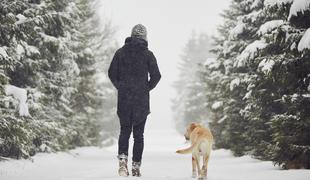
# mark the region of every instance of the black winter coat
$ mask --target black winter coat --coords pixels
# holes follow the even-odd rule
[[[146,119],[147,116],[150,112],[149,99],[149,91],[153,89],[157,84],[161,77],[158,67],[156,59],[152,52],[148,49],[148,45],[147,41],[141,39],[129,37],[125,41],[125,45],[121,48],[117,50],[110,65],[108,72],[111,81],[118,91],[118,96],[117,113],[119,117],[121,125],[124,124],[128,124],[129,117],[132,115],[133,117],[133,125],[137,124]]]

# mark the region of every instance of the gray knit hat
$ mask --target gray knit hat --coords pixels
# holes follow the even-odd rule
[[[146,40],[147,42],[147,32],[146,27],[141,24],[138,24],[134,26],[132,30],[131,37],[134,37]]]

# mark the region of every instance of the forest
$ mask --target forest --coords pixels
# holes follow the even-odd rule
[[[310,168],[310,0],[231,0],[229,8],[222,12],[224,22],[218,27],[216,35],[211,36],[205,33],[193,33],[184,47],[179,64],[179,76],[173,85],[177,92],[172,101],[176,128],[181,134],[189,122],[194,121],[210,126],[215,139],[214,149],[230,149],[235,156],[249,155],[260,160],[270,161],[284,169]],[[64,151],[84,146],[107,146],[113,144],[118,135],[119,127],[116,111],[116,91],[107,77],[107,70],[115,52],[120,45],[115,40],[116,29],[109,19],[98,16],[96,9],[100,0],[5,0],[0,2],[0,159],[4,158],[27,159],[39,152],[50,152]]]
[[[0,6],[0,116],[0,155],[4,157],[25,158],[32,156],[37,152],[52,152],[74,148],[79,146],[96,145],[102,145],[102,140],[109,144],[116,133],[115,96],[114,89],[105,75],[111,58],[116,48],[116,43],[113,39],[114,30],[110,22],[101,20],[95,12],[98,1],[78,0],[34,0],[24,1],[16,0],[14,1],[1,1]]]
[[[182,118],[177,121],[177,126],[183,128],[191,121],[201,122],[210,126],[215,138],[215,148],[231,149],[235,156],[250,155],[261,160],[270,160],[286,169],[299,168],[310,168],[310,50],[310,1],[294,0],[234,0],[222,14],[225,21],[218,29],[218,34],[211,39],[206,34],[196,35],[190,38],[184,49],[180,66],[180,76],[174,85],[178,92],[175,98],[173,107],[176,118],[181,114]]]

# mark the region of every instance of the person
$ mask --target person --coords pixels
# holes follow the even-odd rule
[[[157,63],[157,61],[153,53],[148,49],[147,32],[146,28],[141,24],[136,24],[132,30],[131,37],[126,38],[124,46],[116,51],[109,68],[108,73],[110,80],[117,90],[118,94],[117,113],[120,123],[120,133],[118,141],[118,148],[119,170],[118,172],[120,176],[129,176],[127,165],[128,159],[128,153],[129,139],[132,132],[134,140],[132,162],[132,176],[141,177],[140,169],[142,156],[144,147],[144,130],[147,117],[150,112],[149,99],[149,91],[155,88],[161,78],[161,75]]]

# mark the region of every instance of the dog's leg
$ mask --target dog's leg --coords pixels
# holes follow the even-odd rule
[[[200,162],[200,158],[199,154],[195,154],[194,156],[196,164],[196,166],[198,170],[198,176],[201,177],[201,171]]]
[[[203,157],[203,161],[202,174],[203,178],[206,179],[207,175],[207,170],[209,158],[209,155],[207,155]]]
[[[196,167],[197,163],[196,165],[196,160],[194,156],[194,154],[192,154],[192,177],[195,178],[197,177],[197,165]]]

